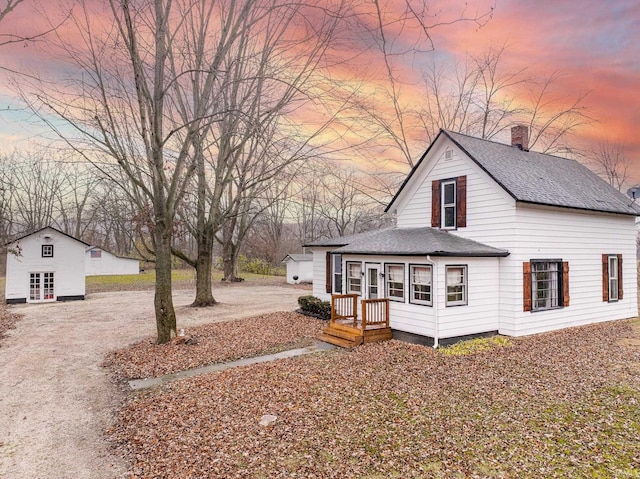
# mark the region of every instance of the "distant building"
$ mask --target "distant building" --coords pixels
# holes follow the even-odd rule
[[[286,264],[287,272],[286,276],[288,284],[308,283],[312,283],[313,279],[313,254],[288,254],[282,261],[282,263]]]
[[[5,299],[8,304],[16,303],[79,300],[85,299],[85,250],[90,245],[51,227],[46,227],[19,238],[7,244],[7,257]]]
[[[109,275],[120,275],[139,274],[140,271],[139,260],[132,258],[118,256],[106,250],[96,246],[92,246],[86,249],[85,270],[86,276]]]

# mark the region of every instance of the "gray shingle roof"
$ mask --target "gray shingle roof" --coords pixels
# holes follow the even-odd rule
[[[588,210],[639,215],[640,209],[635,204],[631,205],[632,200],[612,187],[583,165],[574,160],[528,151],[523,151],[511,146],[448,131],[443,132],[458,145],[507,191],[518,201],[546,205],[568,207]]]
[[[580,209],[584,210],[632,215],[640,215],[640,206],[631,204],[632,200],[609,185],[586,167],[575,160],[529,151],[524,151],[512,146],[441,129],[440,135],[445,134],[518,202]],[[387,209],[391,206],[420,164],[419,162],[407,178]],[[428,149],[420,162],[427,156]]]
[[[364,238],[370,235],[376,234],[382,231],[387,231],[393,228],[387,228],[382,230],[376,230],[350,235],[341,236],[332,238],[316,240],[312,242],[304,244],[305,247],[336,247],[348,245],[352,240],[359,238]]]
[[[342,243],[348,240],[348,244],[335,250],[334,253],[353,254],[374,254],[385,255],[418,256],[430,255],[435,256],[488,257],[500,257],[509,255],[508,251],[496,248],[474,241],[460,237],[448,232],[428,227],[420,228],[394,228],[369,232],[358,235],[333,239]]]

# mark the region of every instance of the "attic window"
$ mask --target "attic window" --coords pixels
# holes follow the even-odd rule
[[[52,257],[54,256],[53,252],[54,250],[54,246],[52,245],[42,245],[42,257]]]
[[[452,229],[466,227],[466,192],[467,176],[459,176],[461,177],[439,180],[432,180],[432,187],[431,212],[431,226],[435,228]]]
[[[446,150],[445,151],[445,161],[452,160],[453,158],[453,151],[452,149],[448,149]]]

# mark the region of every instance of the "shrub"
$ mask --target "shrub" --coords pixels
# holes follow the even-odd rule
[[[311,295],[305,295],[298,298],[298,304],[300,305],[300,309],[304,312],[323,319],[331,319],[331,304],[327,301],[323,301],[316,297]]]
[[[245,256],[241,255],[238,262],[238,269],[242,272],[264,275],[281,276],[286,276],[286,270],[282,265],[275,266],[262,259],[250,259]]]
[[[438,349],[442,354],[455,356],[475,354],[476,352],[487,351],[500,347],[508,347],[512,345],[512,342],[507,338],[503,336],[491,336],[493,337],[482,338],[478,338],[459,342],[443,348]]]

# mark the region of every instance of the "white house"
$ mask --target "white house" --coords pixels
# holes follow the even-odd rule
[[[7,258],[5,299],[8,304],[17,303],[55,301],[82,300],[85,296],[85,249],[90,245],[51,227],[46,227],[17,239],[6,245],[8,249]]]
[[[281,261],[286,264],[287,271],[286,275],[287,283],[291,284],[306,283],[312,283],[313,279],[313,254],[289,254]]]
[[[140,270],[139,264],[139,260],[132,258],[120,257],[101,248],[96,246],[92,246],[86,249],[85,272],[86,276],[107,275],[120,275],[139,274]]]
[[[313,242],[314,266],[313,294],[325,300],[342,293],[357,294],[359,299],[382,297],[389,298],[389,324],[395,336],[434,345],[448,338],[496,332],[514,337],[572,326],[638,316],[635,219],[640,213],[640,208],[581,164],[573,160],[528,151],[528,130],[524,127],[512,128],[512,146],[442,130],[406,179],[386,210],[397,214],[396,228]]]

